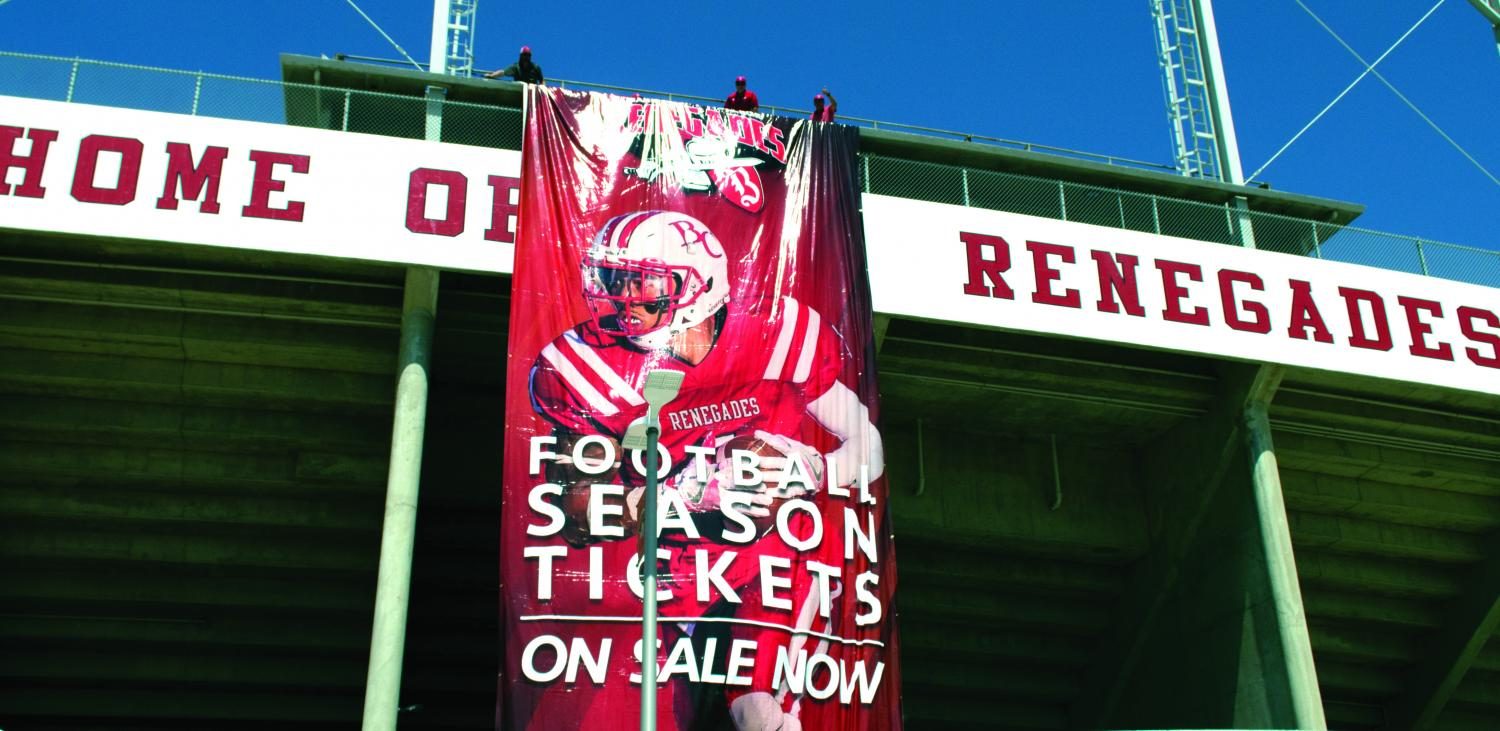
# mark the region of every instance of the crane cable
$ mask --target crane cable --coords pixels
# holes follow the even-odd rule
[[[1264,163],[1245,180],[1247,184],[1252,181],[1315,124],[1369,74],[1392,52],[1432,15],[1447,0],[1439,0],[1436,4],[1413,25],[1357,77],[1351,82],[1331,101],[1284,144]]]
[[[1473,156],[1403,94],[1388,80],[1369,63],[1317,15],[1300,0],[1293,0],[1308,14],[1346,50],[1358,60],[1365,68],[1367,73],[1372,74],[1436,132],[1496,185],[1500,187],[1500,181]],[[1427,15],[1444,3],[1440,0]],[[1267,166],[1263,164],[1257,174]],[[1422,20],[1427,19],[1425,14]]]
[[[367,14],[352,0],[345,1],[362,17],[404,57],[419,71],[427,71],[424,67],[415,60],[389,35]]]

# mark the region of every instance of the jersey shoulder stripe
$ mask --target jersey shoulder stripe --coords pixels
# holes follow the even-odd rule
[[[795,383],[805,383],[809,377],[816,352],[821,323],[820,315],[816,310],[810,307],[805,307],[805,324],[801,341],[801,351],[791,380]]]
[[[767,380],[783,380],[799,384],[806,383],[810,378],[817,354],[820,335],[823,328],[822,318],[818,311],[789,296],[781,299],[781,315],[777,328],[774,347],[763,377]]]
[[[605,362],[593,346],[583,341],[576,331],[570,331],[563,335],[563,339],[571,352],[575,354],[585,367],[589,369],[609,390],[609,396],[620,399],[630,406],[641,406],[646,403],[641,394],[626,381],[618,372]]]
[[[764,380],[779,380],[788,358],[799,317],[799,306],[797,301],[790,297],[784,297],[781,302],[783,311],[780,320],[780,325],[776,338],[774,347],[763,376]]]
[[[561,378],[565,385],[599,414],[605,416],[613,416],[621,410],[595,387],[589,380],[557,346],[556,341],[542,348],[541,356]]]

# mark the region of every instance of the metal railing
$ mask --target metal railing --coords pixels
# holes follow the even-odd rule
[[[1231,204],[1211,204],[1057,180],[862,153],[860,176],[865,192],[1035,215],[1232,245],[1242,241],[1241,227],[1249,222],[1258,248],[1500,287],[1500,252],[1261,212],[1238,213]],[[0,52],[0,94],[60,101],[274,123],[419,139],[423,137],[427,100],[420,97],[80,59]],[[444,104],[443,142],[520,150],[522,133],[519,109],[447,100]],[[717,104],[717,100],[682,95],[661,95],[665,98]],[[631,89],[594,84],[586,87],[615,92],[637,93]],[[1055,149],[1032,145],[1023,149],[1053,153]],[[906,126],[907,130],[939,132]],[[880,129],[897,127],[883,122]]]
[[[866,154],[861,159],[861,181],[864,192],[1005,211],[1238,246],[1250,232],[1257,248],[1431,276],[1500,288],[1500,252],[1257,211],[1242,213],[1230,203],[1218,204],[1164,197],[1060,180]]]
[[[427,100],[421,97],[166,68],[0,51],[0,95],[310,127],[418,139],[424,136]],[[444,101],[443,142],[519,150],[521,143],[521,118],[519,109],[470,102]]]
[[[1171,165],[1072,149],[967,132],[878,120],[839,113],[837,118],[840,123],[882,130],[902,132],[969,142],[976,142],[1013,149],[1067,157],[1110,165],[1164,172],[1175,172]],[[549,78],[547,83],[558,87],[600,91],[714,106],[721,106],[725,99],[696,95],[576,80]],[[411,64],[406,60],[343,54],[337,54],[336,59],[391,66],[397,68],[410,68]],[[806,117],[810,115],[811,109],[763,103],[759,111],[777,116]],[[474,74],[481,76],[490,71],[475,69]]]

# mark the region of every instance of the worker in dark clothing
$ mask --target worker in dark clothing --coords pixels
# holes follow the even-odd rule
[[[532,62],[531,49],[527,46],[523,46],[520,50],[517,62],[503,69],[493,71],[485,75],[485,78],[493,79],[502,76],[508,76],[517,82],[540,84],[544,83],[544,78],[540,66]]]
[[[825,122],[834,122],[837,105],[837,101],[828,89],[824,87],[821,93],[813,97],[814,108],[809,118],[814,121]],[[825,96],[829,104],[824,106]]]
[[[737,77],[735,81],[735,91],[725,99],[725,107],[732,110],[747,111],[753,112],[758,111],[758,98],[754,92],[746,88],[747,81],[744,75]]]

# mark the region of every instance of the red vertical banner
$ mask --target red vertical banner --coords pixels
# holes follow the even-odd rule
[[[856,180],[857,129],[669,102],[530,87],[510,331],[501,550],[503,654],[498,721],[506,729],[636,729],[641,705],[641,510],[646,481],[643,454],[620,447],[627,429],[646,418],[646,373],[666,368],[683,374],[682,389],[660,412],[658,647],[644,653],[658,664],[657,725],[659,729],[900,729],[899,680],[893,598],[896,585],[874,370],[874,351]]]

